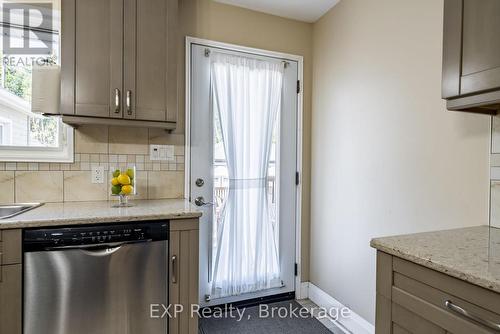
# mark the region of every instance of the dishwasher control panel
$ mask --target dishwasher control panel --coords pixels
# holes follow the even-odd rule
[[[168,222],[162,221],[122,224],[110,224],[79,226],[33,229],[28,229],[24,231],[24,251],[34,251],[48,249],[77,246],[107,244],[112,243],[126,243],[146,241],[168,240]]]

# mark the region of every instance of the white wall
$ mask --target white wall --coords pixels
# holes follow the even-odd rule
[[[10,122],[10,128],[9,139],[3,144],[7,145],[22,146],[26,146],[28,141],[28,118],[26,114],[9,108],[6,106],[0,106],[0,123],[3,123],[5,121]]]
[[[343,0],[314,26],[312,153],[311,239],[310,280],[317,286],[373,323],[375,306],[375,251],[368,246],[372,237],[484,224],[488,224],[488,138],[489,120],[487,116],[447,112],[440,97],[443,0]]]

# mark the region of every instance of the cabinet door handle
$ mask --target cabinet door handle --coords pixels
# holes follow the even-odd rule
[[[132,100],[132,92],[131,90],[127,90],[126,97],[126,107],[127,113],[128,115],[132,115],[131,98]]]
[[[121,98],[120,89],[116,88],[115,89],[115,107],[114,112],[116,113],[120,113],[121,107],[121,101],[120,103]]]
[[[177,282],[177,256],[175,255],[173,255],[171,259],[172,265],[172,271],[171,280],[173,284],[176,284]]]
[[[472,313],[457,305],[453,304],[453,302],[449,300],[448,299],[445,303],[446,308],[453,312],[483,325],[496,331],[500,331],[500,324],[495,323],[491,321],[484,319]]]

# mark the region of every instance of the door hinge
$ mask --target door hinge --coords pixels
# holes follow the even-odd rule
[[[294,265],[294,275],[297,276],[298,276],[298,265],[296,262]]]
[[[299,172],[296,172],[295,179],[295,184],[298,185],[300,184],[300,176]]]
[[[301,90],[300,80],[297,80],[297,94],[299,94]]]

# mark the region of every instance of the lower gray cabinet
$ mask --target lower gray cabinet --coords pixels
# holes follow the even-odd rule
[[[191,307],[199,302],[198,282],[199,262],[199,223],[198,219],[186,219],[184,220],[170,220],[170,261],[169,270],[170,274],[169,299],[169,304],[180,304],[183,308],[183,312],[174,317],[169,319],[169,334],[198,334],[198,317],[191,315]]]
[[[198,316],[191,316],[191,306],[198,304],[199,298],[198,288],[199,248],[199,219],[177,219],[170,221],[170,242],[169,246],[170,256],[169,271],[169,303],[182,305],[184,311],[169,320],[169,334],[198,334]],[[23,302],[22,252],[22,229],[14,230],[0,230],[0,334],[22,334]]]
[[[10,265],[0,266],[1,275],[0,282],[0,334],[22,334],[22,264],[17,264],[15,265]]]
[[[376,334],[448,334],[477,334],[500,333],[500,294],[494,292],[413,263],[387,254],[379,251],[377,255],[377,290],[376,313]]]
[[[0,231],[0,334],[22,334],[22,264],[21,241],[22,230],[18,229],[12,230],[4,230]]]

